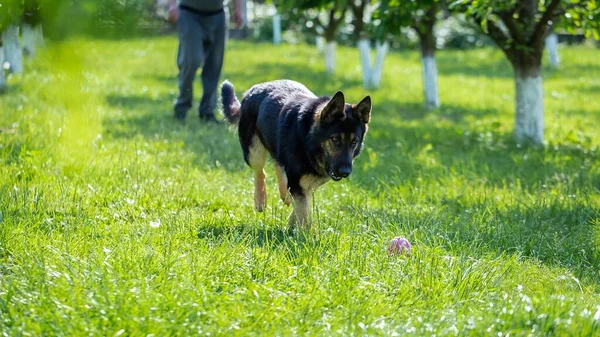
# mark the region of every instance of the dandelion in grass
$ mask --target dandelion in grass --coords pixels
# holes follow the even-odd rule
[[[158,228],[161,224],[161,220],[159,219],[155,220],[157,221],[150,221],[150,227],[154,228]]]

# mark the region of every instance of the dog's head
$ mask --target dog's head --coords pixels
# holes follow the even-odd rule
[[[349,176],[352,171],[353,160],[360,153],[367,130],[371,112],[371,100],[370,96],[366,96],[357,104],[346,104],[344,94],[339,90],[316,114],[312,130],[313,136],[321,150],[321,155],[318,161],[324,170],[333,180],[338,181]]]

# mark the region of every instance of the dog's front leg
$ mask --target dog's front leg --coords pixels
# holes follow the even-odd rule
[[[276,162],[275,167],[281,200],[285,203],[284,204],[289,206],[291,204],[292,200],[288,187],[288,180],[285,172],[283,168],[279,166]]]
[[[293,204],[293,211],[290,216],[288,222],[289,227],[293,228],[297,225],[302,228],[308,229],[311,227],[310,210],[310,196],[299,193],[295,193],[297,194],[292,194]]]

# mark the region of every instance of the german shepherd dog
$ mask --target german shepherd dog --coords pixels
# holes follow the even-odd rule
[[[236,126],[245,161],[254,170],[254,198],[256,211],[263,211],[266,205],[265,173],[264,168],[268,154],[274,159],[280,196],[284,203],[288,205],[293,202],[293,210],[288,223],[291,228],[297,225],[310,228],[310,198],[315,189],[330,180],[338,181],[349,176],[352,171],[353,160],[361,151],[370,120],[371,106],[371,99],[368,95],[357,104],[346,104],[343,92],[337,91],[332,97],[326,96],[318,97],[300,83],[290,80],[278,80],[254,85],[244,93],[241,103],[236,97],[233,85],[225,80],[221,87],[221,97],[224,117],[231,126]]]

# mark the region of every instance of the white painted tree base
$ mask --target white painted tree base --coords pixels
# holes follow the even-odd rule
[[[273,44],[277,45],[281,43],[281,18],[280,14],[275,14],[273,17]]]
[[[325,51],[324,55],[325,61],[325,70],[326,72],[331,74],[335,72],[335,56],[336,42],[327,42],[325,46]]]
[[[543,89],[541,76],[524,78],[517,76],[515,77],[516,91],[516,105],[515,136],[518,142],[531,142],[535,144],[543,144],[544,123],[543,108]]]
[[[545,46],[548,53],[548,59],[550,66],[555,67],[553,68],[558,68],[560,64],[560,60],[558,50],[558,37],[555,33],[551,33],[546,37],[545,42]]]
[[[423,79],[423,83],[425,100],[425,104],[428,109],[440,107],[440,103],[438,94],[437,77],[437,68],[435,58],[434,56],[422,56]]]
[[[45,45],[43,32],[43,28],[41,23],[33,27],[34,31],[34,33],[33,31],[35,45],[38,47],[42,47]]]
[[[6,87],[6,80],[4,66],[4,50],[2,46],[0,46],[0,91],[4,90]]]
[[[7,27],[6,31],[4,32],[3,39],[4,44],[5,56],[6,61],[10,64],[10,71],[13,73],[19,74],[23,72],[22,57],[22,51],[20,46],[19,35],[19,27],[15,25],[12,25]]]
[[[324,54],[325,46],[325,41],[324,37],[320,36],[317,36],[316,39],[316,44],[317,52],[320,54]]]
[[[359,50],[362,69],[363,86],[368,89],[371,89],[379,87],[381,80],[381,76],[383,67],[383,63],[389,47],[388,41],[382,43],[378,42],[376,46],[376,57],[374,66],[371,64],[370,55],[370,42],[366,39],[360,39],[357,44]]]
[[[34,56],[35,54],[35,44],[36,46],[35,38],[35,34],[34,27],[27,23],[23,23],[21,27],[22,31],[23,45],[23,54],[29,56]]]
[[[384,61],[389,48],[389,44],[386,40],[385,42],[377,42],[376,47],[376,57],[375,64],[373,72],[371,79],[371,84],[373,88],[377,88],[380,86],[382,75]]]
[[[357,47],[359,50],[361,64],[362,70],[362,74],[363,86],[366,88],[370,88],[371,84],[371,75],[372,73],[370,55],[370,44],[369,40],[365,39],[360,39],[357,43]]]

